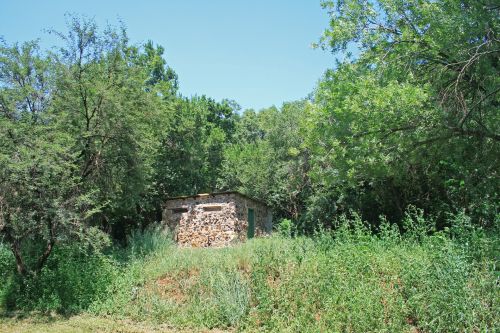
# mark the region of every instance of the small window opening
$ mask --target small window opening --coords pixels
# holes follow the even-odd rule
[[[188,208],[182,207],[178,207],[180,208],[174,208],[172,209],[172,213],[177,213],[175,214],[184,213],[188,212]]]
[[[207,206],[203,207],[203,210],[206,211],[221,211],[222,209],[222,207],[220,206]]]

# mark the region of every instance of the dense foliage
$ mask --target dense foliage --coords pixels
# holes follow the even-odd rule
[[[322,2],[331,22],[316,46],[333,52],[338,60],[335,68],[328,69],[308,98],[256,111],[243,109],[231,99],[216,101],[206,96],[181,96],[177,75],[164,58],[164,48],[151,42],[131,46],[124,27],[99,27],[90,19],[69,16],[67,32],[50,31],[59,39],[58,47],[44,52],[36,41],[8,44],[0,40],[0,281],[0,295],[5,309],[77,312],[91,307],[96,313],[120,313],[139,319],[170,320],[177,326],[229,327],[296,330],[306,324],[311,330],[359,331],[420,329],[441,332],[451,325],[458,331],[493,330],[498,323],[498,288],[494,286],[498,239],[486,234],[498,232],[500,171],[500,7],[492,1],[440,0],[338,0]],[[174,250],[161,235],[140,231],[161,219],[161,205],[166,197],[234,189],[267,202],[274,210],[279,234],[299,239],[263,241],[248,245],[255,257],[244,256],[237,249],[212,255],[228,263],[211,271],[204,265],[208,255]],[[181,280],[192,287],[192,294],[177,296],[188,302],[182,306],[160,298],[148,288],[147,279],[159,279],[165,271],[141,275],[140,264],[179,273],[173,265],[195,255],[189,272],[199,265],[205,267],[196,281]],[[286,312],[302,309],[302,314],[284,322]],[[208,311],[201,309],[208,301],[214,304]],[[342,221],[356,224],[353,232]],[[111,299],[109,285],[118,294]],[[173,260],[156,257],[171,254]]]
[[[339,65],[337,69],[328,71],[318,88],[317,100],[318,106],[314,113],[316,126],[313,144],[321,157],[319,176],[330,185],[346,188],[340,193],[352,192],[362,206],[371,201],[375,207],[370,210],[400,219],[406,205],[414,204],[433,214],[442,216],[444,212],[465,209],[476,218],[478,223],[486,224],[498,213],[499,161],[499,36],[499,8],[492,3],[473,1],[352,1],[324,1],[323,6],[327,8],[332,18],[330,27],[324,34],[320,45],[335,52],[345,52],[353,44],[361,50],[358,56]]]

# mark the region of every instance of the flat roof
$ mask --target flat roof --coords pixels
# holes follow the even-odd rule
[[[213,196],[218,195],[226,195],[235,194],[260,203],[265,205],[268,206],[264,201],[250,197],[250,196],[244,194],[237,191],[224,191],[222,192],[203,193],[192,195],[182,196],[170,197],[165,200],[167,201],[192,198],[201,197]]]

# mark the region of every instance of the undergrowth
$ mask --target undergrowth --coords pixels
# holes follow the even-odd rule
[[[178,328],[231,328],[242,331],[335,332],[494,332],[500,329],[499,255],[500,251],[498,232],[493,230],[488,233],[472,225],[465,214],[450,216],[450,227],[439,232],[430,229],[431,224],[416,211],[407,213],[405,224],[408,232],[401,234],[398,228],[382,219],[379,230],[375,233],[355,215],[351,218],[339,218],[335,231],[320,230],[314,236],[290,238],[282,235],[253,240],[230,248],[214,249],[178,249],[168,237],[153,230],[134,234],[129,241],[131,245],[102,258],[62,265],[60,271],[89,271],[78,279],[69,273],[66,283],[53,272],[40,278],[38,300],[32,303],[15,303],[29,309],[44,310],[39,304],[62,304],[67,308],[74,302],[74,310],[84,309],[94,315],[154,323],[166,323]],[[52,293],[43,290],[61,284],[70,291],[89,289],[89,297],[59,295],[60,302],[50,303]],[[5,278],[5,268],[0,265],[0,277]],[[79,288],[68,289],[72,283],[80,284]],[[0,249],[0,258],[9,254]],[[25,292],[16,298],[28,299]]]

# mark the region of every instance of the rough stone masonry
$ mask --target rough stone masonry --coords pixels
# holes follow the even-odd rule
[[[163,223],[173,234],[179,246],[190,247],[221,247],[230,245],[235,242],[243,241],[250,237],[258,237],[270,233],[272,229],[272,211],[263,202],[248,197],[237,192],[220,192],[222,193],[201,194],[190,196],[171,198],[166,201],[163,207]]]

